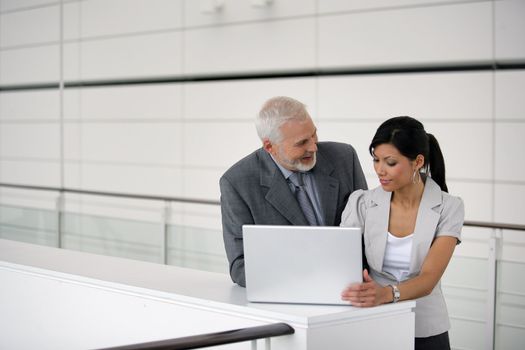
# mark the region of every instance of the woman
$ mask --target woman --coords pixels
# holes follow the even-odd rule
[[[342,298],[355,306],[365,307],[411,299],[417,299],[415,311],[415,349],[450,349],[448,331],[450,327],[446,306],[439,282],[459,241],[464,218],[464,209],[462,200],[447,193],[444,160],[438,142],[431,134],[427,134],[421,122],[409,117],[396,117],[386,121],[378,128],[369,148],[381,186],[369,191],[360,190],[353,192],[343,213],[341,226],[357,226],[363,229],[364,248],[369,270],[363,270],[363,283],[351,285],[342,292]]]

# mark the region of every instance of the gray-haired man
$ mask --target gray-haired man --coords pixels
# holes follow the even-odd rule
[[[280,96],[272,98],[264,104],[256,120],[256,128],[262,143],[262,147],[239,161],[223,174],[220,180],[222,220],[225,247],[230,266],[231,280],[245,287],[244,256],[242,230],[242,224],[281,225],[316,225],[335,226],[340,224],[342,212],[349,196],[355,189],[368,189],[356,152],[351,145],[332,142],[318,142],[316,128],[304,104],[292,98]]]

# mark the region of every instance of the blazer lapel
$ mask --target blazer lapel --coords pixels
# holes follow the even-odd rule
[[[269,188],[265,198],[276,210],[294,225],[309,225],[305,218],[284,177],[267,152],[262,149],[260,150],[260,158],[262,163],[261,170],[261,175],[260,182],[261,186]]]
[[[418,211],[414,233],[409,270],[409,274],[411,275],[419,273],[420,269],[433,241],[437,226],[441,215],[434,209],[442,204],[442,195],[440,187],[428,176],[426,179],[425,187]]]
[[[383,263],[387,240],[387,235],[389,219],[390,209],[391,192],[386,192],[380,186],[373,191],[371,199],[371,205],[368,211],[365,224],[365,230],[366,234],[365,239],[365,243],[366,249],[372,252],[366,256],[370,266],[377,271],[382,271]]]
[[[318,152],[317,155],[317,163],[311,172],[315,175],[315,180],[320,202],[321,210],[324,216],[324,224],[327,226],[331,226],[335,224],[335,219],[338,205],[339,185],[339,181],[331,176],[334,169],[333,165],[323,157],[322,153]]]

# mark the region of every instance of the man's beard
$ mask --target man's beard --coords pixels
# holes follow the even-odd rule
[[[300,160],[302,159],[291,160],[287,158],[282,154],[280,155],[281,160],[285,163],[291,168],[297,171],[305,172],[309,171],[315,166],[316,162],[316,153],[315,151],[312,155],[312,159],[311,163],[307,164],[303,164]]]

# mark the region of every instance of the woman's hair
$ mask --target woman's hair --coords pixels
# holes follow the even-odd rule
[[[431,176],[434,181],[439,185],[442,191],[449,192],[445,180],[445,167],[443,155],[437,140],[433,135],[426,132],[422,123],[415,119],[407,116],[401,116],[389,119],[382,123],[377,130],[369,147],[370,154],[374,157],[374,149],[381,144],[390,144],[397,148],[400,153],[411,160],[415,160],[419,154],[424,156],[424,167],[426,174]]]
[[[267,139],[274,143],[278,143],[282,141],[282,137],[280,127],[286,122],[290,120],[304,120],[310,117],[304,104],[292,98],[283,96],[278,96],[270,99],[263,105],[256,119],[256,128],[259,138],[263,141]]]

